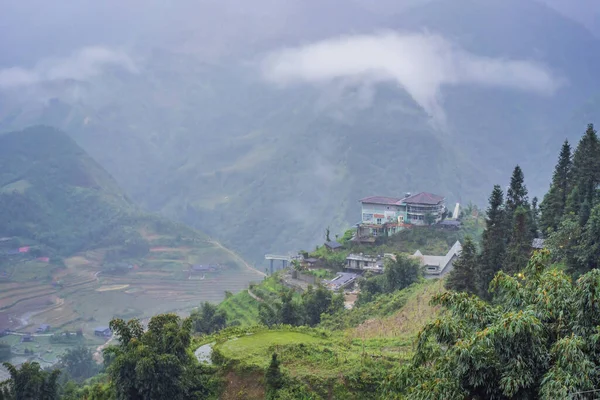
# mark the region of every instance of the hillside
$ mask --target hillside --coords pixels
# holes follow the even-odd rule
[[[282,369],[287,377],[284,391],[279,393],[280,399],[293,394],[298,398],[309,395],[315,398],[336,398],[365,399],[376,398],[381,391],[389,371],[407,362],[412,356],[418,333],[423,326],[439,315],[441,308],[430,306],[429,301],[434,295],[443,291],[443,281],[429,280],[390,295],[385,295],[362,307],[334,315],[336,319],[344,319],[350,324],[344,329],[335,328],[330,322],[313,329],[305,327],[275,327],[269,330],[259,327],[230,328],[213,335],[198,338],[192,347],[219,366],[225,384],[219,398],[226,399],[236,399],[239,393],[245,393],[246,399],[263,399],[265,390],[264,375],[273,351],[278,353]],[[242,298],[240,293],[233,298]],[[260,284],[258,291],[264,286]]]
[[[198,231],[142,211],[124,195],[113,178],[64,133],[42,126],[0,135],[0,272],[0,329],[11,328],[26,329],[36,323],[48,323],[54,328],[79,328],[92,329],[95,324],[105,324],[115,315],[145,317],[162,311],[185,310],[204,301],[220,301],[226,291],[237,291],[246,287],[249,281],[260,279],[261,274],[251,268],[237,255]],[[197,271],[192,270],[192,265],[205,265]]]

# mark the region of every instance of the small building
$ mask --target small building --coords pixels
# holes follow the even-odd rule
[[[336,273],[336,277],[331,280],[324,280],[323,283],[328,289],[335,291],[351,286],[361,275],[354,273],[342,272]]]
[[[303,259],[302,262],[305,267],[309,269],[313,268],[317,268],[319,264],[320,260],[319,259],[310,257],[310,258]]]
[[[333,251],[334,252],[339,250],[343,248],[342,244],[341,244],[336,241],[328,241],[324,243],[324,245],[329,251]]]
[[[193,265],[191,268],[191,272],[212,272],[216,271],[217,267],[216,265],[202,265],[196,264],[198,265]]]
[[[32,334],[30,333],[26,333],[25,335],[21,337],[21,342],[33,342],[34,340],[34,338]]]
[[[109,337],[113,334],[112,333],[109,327],[103,326],[95,328],[94,333],[95,336],[104,337]]]
[[[532,248],[537,250],[546,248],[545,247],[545,239],[539,238],[535,238],[532,242]]]
[[[461,226],[462,225],[460,221],[456,220],[442,220],[444,221],[440,221],[437,225],[442,228],[450,230],[459,230]]]
[[[42,324],[37,328],[36,332],[39,333],[45,333],[49,331],[50,329],[50,325],[46,324]]]
[[[433,277],[444,276],[453,269],[453,263],[462,250],[462,244],[458,240],[450,249],[446,255],[442,256],[423,255],[418,249],[411,257],[418,260],[423,267],[426,277]]]
[[[382,273],[384,269],[384,262],[386,258],[393,259],[394,256],[390,254],[386,254],[382,256],[378,255],[366,255],[362,254],[351,254],[346,257],[346,269],[351,270],[366,271],[370,271],[378,273]]]

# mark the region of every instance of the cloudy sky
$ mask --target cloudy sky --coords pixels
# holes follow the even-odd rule
[[[408,7],[429,0],[409,0],[402,2],[382,0],[375,5],[367,0],[334,0],[306,1],[258,0],[251,2],[240,0],[182,0],[175,2],[156,0],[103,1],[89,0],[63,0],[56,2],[41,0],[7,0],[0,3],[0,88],[11,88],[58,79],[88,79],[100,74],[105,68],[120,67],[134,73],[139,66],[133,60],[141,48],[165,47],[175,50],[196,52],[209,58],[221,57],[237,51],[247,57],[252,55],[243,51],[254,48],[262,57],[260,72],[266,81],[277,85],[306,84],[316,85],[350,77],[354,82],[388,82],[402,86],[428,112],[441,122],[445,119],[440,92],[445,85],[478,85],[507,88],[544,95],[552,95],[565,81],[548,66],[524,60],[487,58],[465,51],[447,39],[433,34],[380,32],[369,29],[370,25]],[[572,16],[582,15],[586,9],[591,16],[598,7],[593,2],[583,1],[573,8]],[[564,8],[566,0],[546,0],[558,9]]]
[[[273,52],[264,59],[262,69],[265,79],[281,86],[296,83],[307,83],[318,84],[342,78],[363,78],[371,82],[391,82],[401,86],[431,115],[441,123],[446,120],[440,98],[440,89],[445,85],[469,84],[508,88],[546,95],[552,95],[563,82],[547,66],[524,60],[511,60],[482,57],[465,51],[440,36],[432,34],[400,34],[392,32],[385,32],[381,34],[346,36]]]

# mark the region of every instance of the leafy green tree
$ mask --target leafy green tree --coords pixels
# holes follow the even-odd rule
[[[175,399],[200,398],[209,394],[206,382],[206,374],[190,351],[192,320],[188,318],[183,320],[175,314],[163,314],[152,317],[146,331],[138,320],[134,319],[126,322],[121,319],[113,319],[110,323],[110,327],[119,340],[119,344],[104,349],[105,359],[108,363],[107,371],[117,398],[122,400],[151,399]]]
[[[458,258],[454,263],[454,268],[450,273],[445,284],[446,289],[453,290],[459,292],[466,292],[472,294],[477,294],[478,290],[475,275],[478,266],[479,258],[475,244],[470,236],[467,236],[464,241],[461,252]]]
[[[558,227],[565,212],[568,195],[571,188],[570,186],[572,162],[571,157],[571,146],[566,139],[562,146],[558,161],[553,174],[551,186],[540,205],[541,217],[539,223],[541,231],[545,234],[550,230],[555,231]]]
[[[501,268],[505,257],[507,232],[506,229],[506,215],[504,207],[503,193],[499,185],[495,185],[493,190],[489,198],[489,205],[487,209],[486,226],[482,236],[482,250],[479,262],[480,267],[476,271],[477,286],[479,295],[484,298],[488,298],[488,286],[494,276]]]
[[[59,365],[66,371],[69,376],[78,381],[84,380],[94,375],[99,371],[99,367],[94,360],[92,352],[90,349],[84,346],[80,346],[68,349],[64,354],[59,357]]]
[[[283,376],[280,369],[280,362],[277,357],[277,353],[273,353],[271,361],[267,370],[265,374],[265,381],[267,389],[267,398],[271,399],[275,398],[277,391],[283,387]]]
[[[278,311],[278,317],[279,321],[283,324],[296,325],[300,325],[302,322],[302,318],[300,314],[298,306],[293,298],[294,291],[291,289],[287,290],[283,290],[280,295],[281,305]]]
[[[264,325],[269,326],[269,327],[280,323],[278,316],[278,312],[275,307],[265,302],[261,302],[258,307],[259,317],[259,321]]]
[[[385,279],[385,290],[389,293],[394,291],[403,289],[418,281],[422,275],[421,267],[417,261],[402,254],[394,254],[395,259],[388,260],[386,261],[383,275]]]
[[[593,270],[580,277],[575,283],[564,271],[549,266],[549,250],[535,252],[524,272],[511,276],[499,271],[491,285],[494,295],[494,302],[490,304],[466,293],[445,293],[435,297],[433,303],[446,307],[450,313],[444,313],[435,321],[426,325],[419,335],[416,353],[411,364],[402,368],[398,376],[393,377],[385,388],[390,393],[397,392],[410,399],[563,399],[586,399],[597,398],[593,390],[600,385],[599,329],[600,317],[600,270]]]
[[[317,285],[316,291],[311,285],[302,295],[302,302],[304,309],[304,313],[306,317],[306,323],[311,326],[315,326],[320,322],[321,314],[327,311],[331,307],[332,293],[330,291],[321,285]]]
[[[201,306],[199,310],[195,310],[191,313],[190,317],[192,321],[194,329],[196,332],[204,334],[211,334],[224,328],[227,324],[227,316],[224,310],[219,310],[217,306],[205,301]]]
[[[358,283],[360,290],[356,303],[358,305],[362,305],[370,302],[374,300],[376,296],[386,292],[386,283],[385,276],[381,275],[377,275],[373,276],[368,273],[358,281]]]
[[[57,380],[61,372],[58,369],[47,371],[42,370],[39,364],[35,362],[26,362],[21,365],[19,369],[9,363],[3,364],[10,374],[10,378],[5,387],[7,394],[7,398],[18,400],[34,399],[39,400],[59,400]]]

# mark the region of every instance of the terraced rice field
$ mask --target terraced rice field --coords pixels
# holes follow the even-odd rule
[[[23,262],[16,266],[9,280],[0,281],[0,329],[9,328],[32,332],[39,324],[47,323],[55,330],[74,330],[82,328],[85,333],[92,335],[95,326],[106,325],[113,317],[130,318],[144,318],[163,312],[175,311],[184,314],[204,301],[219,302],[225,297],[225,291],[236,292],[246,289],[249,282],[262,279],[260,273],[249,268],[234,254],[216,250],[212,247],[156,247],[136,267],[121,274],[113,274],[103,269],[104,250],[88,251],[67,259],[63,268],[37,262]],[[192,263],[211,263],[224,265],[220,270],[199,275],[191,275],[189,270]],[[239,304],[237,315],[242,313]]]

